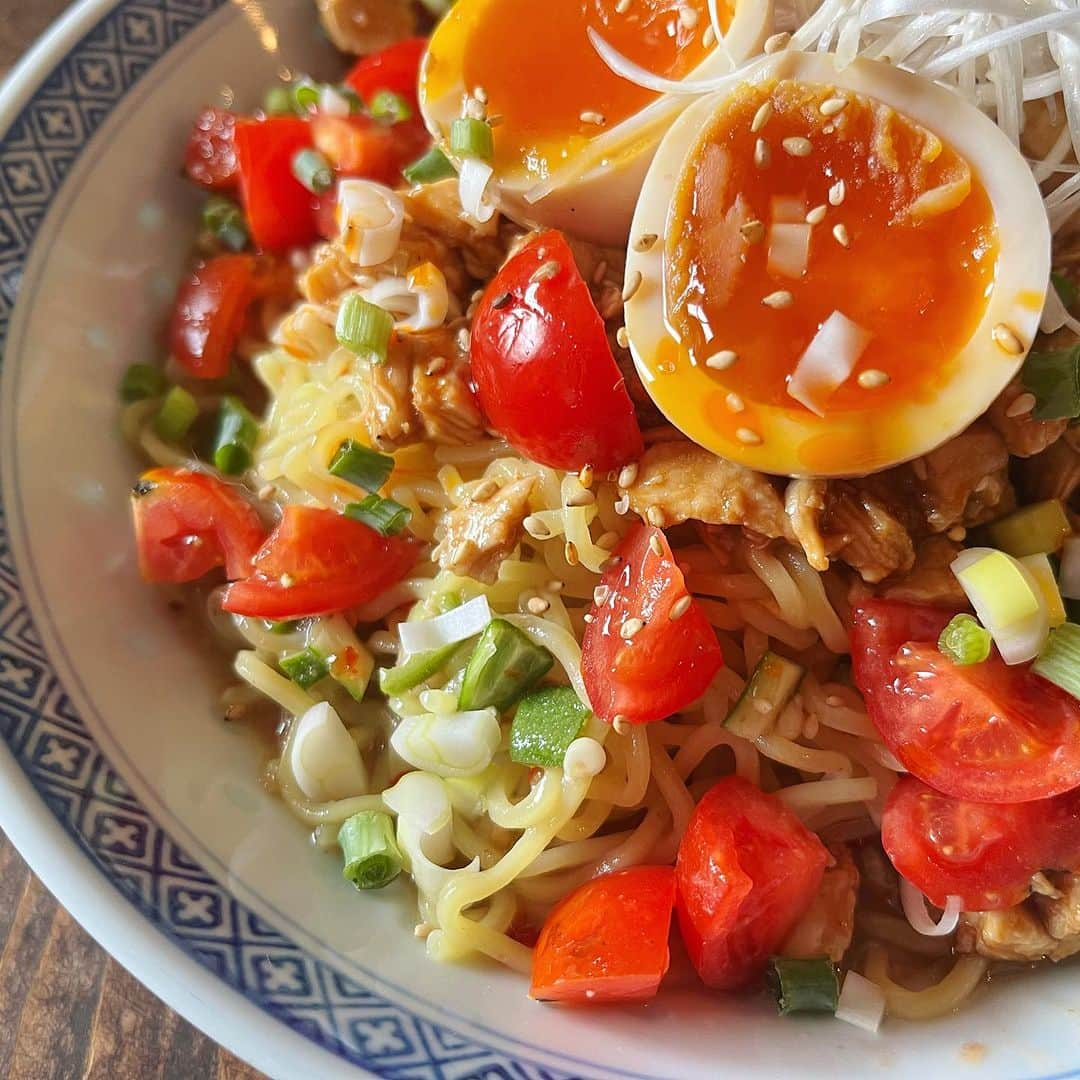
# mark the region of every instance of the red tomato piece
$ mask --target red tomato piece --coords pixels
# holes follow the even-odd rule
[[[254,559],[254,575],[228,586],[222,605],[225,610],[238,614],[277,620],[313,616],[341,611],[369,601],[405,576],[417,559],[416,543],[405,537],[384,537],[366,525],[330,510],[293,505],[286,507],[281,520]]]
[[[830,857],[822,842],[781,802],[738,776],[723,778],[705,794],[691,818],[679,850],[676,866],[678,922],[692,962],[705,984],[714,989],[735,989],[757,976],[816,895]]]
[[[664,718],[700,698],[724,662],[716,636],[699,606],[693,599],[679,618],[671,618],[673,606],[689,596],[682,576],[662,530],[639,523],[628,533],[615,553],[620,562],[604,574],[602,586],[608,590],[604,604],[593,604],[583,640],[582,668],[584,680],[596,715],[611,723],[618,715],[633,723],[645,723]],[[622,628],[629,619],[639,619],[645,625],[628,639],[622,636]]]
[[[896,870],[938,906],[944,908],[950,896],[959,896],[964,910],[1002,910],[1021,902],[1029,894],[1031,878],[1039,870],[1050,868],[1080,869],[1080,790],[1028,803],[992,804],[957,800],[935,791],[913,777],[903,777],[890,794],[882,818],[882,843]]]
[[[944,794],[974,802],[1011,803],[1047,798],[1080,786],[1080,701],[1030,671],[1029,665],[1006,665],[995,652],[983,663],[960,666],[949,661],[937,647],[938,636],[954,612],[895,601],[874,600],[859,607],[853,612],[852,649],[854,680],[865,697],[869,714],[890,749],[911,773]]]
[[[310,122],[314,144],[340,175],[372,179],[392,186],[399,182],[401,169],[421,154],[430,142],[430,137],[423,125],[410,121],[390,126],[376,122],[366,116],[341,117],[329,115],[315,115]]]
[[[427,38],[415,37],[400,41],[384,49],[360,59],[344,78],[368,106],[380,90],[388,90],[400,95],[409,103],[415,117],[419,115],[418,85],[420,65],[427,46]]]
[[[550,912],[534,948],[530,996],[538,1000],[576,1003],[639,1002],[653,998],[669,965],[669,931],[675,895],[675,872],[670,866],[639,866],[593,878],[570,893]]]
[[[171,352],[181,366],[195,378],[212,379],[226,375],[256,287],[256,263],[252,256],[241,254],[223,254],[214,257],[190,274],[179,286],[172,313],[169,334]]]
[[[187,176],[199,185],[212,190],[230,190],[235,186],[237,177],[237,161],[235,143],[236,116],[230,111],[208,106],[196,118],[184,155],[184,169]]]
[[[211,475],[180,468],[157,468],[144,473],[133,490],[132,507],[140,571],[145,580],[156,583],[181,583],[195,580],[223,565],[230,580],[251,574],[252,559],[266,538],[266,530],[257,512],[236,486],[222,481]]]
[[[317,238],[314,197],[293,175],[292,162],[297,152],[312,147],[312,135],[309,123],[303,119],[290,117],[272,117],[262,120],[241,120],[236,123],[235,141],[240,188],[246,217],[253,241],[263,250],[276,251],[310,243]]]
[[[617,468],[640,457],[644,448],[632,403],[611,350],[604,327],[564,236],[555,230],[538,233],[509,258],[486,289],[477,309],[471,336],[472,369],[481,405],[493,426],[530,459],[557,468],[576,470],[588,464],[601,472]],[[535,281],[533,275],[546,264],[554,272]]]

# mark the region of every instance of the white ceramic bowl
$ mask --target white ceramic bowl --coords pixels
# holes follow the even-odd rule
[[[138,467],[117,436],[116,379],[129,363],[155,357],[162,316],[190,245],[198,199],[178,177],[177,158],[195,108],[207,101],[255,102],[283,64],[328,75],[336,62],[321,44],[308,0],[84,0],[27,57],[0,94],[0,464],[0,824],[63,903],[116,957],[173,1006],[240,1055],[275,1076],[518,1077],[715,1077],[976,1075],[980,1077],[1080,1076],[1080,1019],[1074,967],[1010,980],[986,991],[961,1015],[921,1027],[890,1023],[877,1038],[836,1022],[776,1018],[768,1002],[705,995],[688,987],[668,989],[647,1009],[558,1010],[530,1003],[519,977],[494,968],[433,966],[412,934],[414,915],[405,883],[362,897],[343,882],[334,861],[313,851],[304,832],[256,782],[260,748],[215,715],[222,668],[189,642],[160,597],[138,581],[128,523],[127,492]]]

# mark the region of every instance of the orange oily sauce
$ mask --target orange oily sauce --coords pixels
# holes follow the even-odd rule
[[[657,95],[615,75],[600,58],[586,35],[590,26],[623,55],[658,75],[681,79],[694,69],[709,51],[703,40],[710,24],[706,0],[592,0],[475,0],[456,4],[433,39],[426,70],[426,95],[436,100],[460,82],[471,91],[482,86],[488,97],[489,115],[502,117],[494,131],[495,171],[522,169],[542,180],[579,146],[650,104]],[[720,3],[721,22],[726,30],[732,16],[726,4]]]
[[[993,287],[998,250],[994,212],[984,186],[963,159],[936,135],[874,99],[824,85],[783,81],[769,85],[741,87],[723,104],[689,156],[676,189],[664,259],[666,312],[671,331],[698,365],[722,350],[733,350],[739,358],[724,371],[707,370],[718,392],[704,407],[710,423],[730,434],[752,420],[752,404],[808,412],[786,392],[788,380],[822,322],[837,309],[872,336],[850,377],[827,399],[825,414],[887,412],[893,405],[928,401],[949,378],[955,355],[974,333]],[[806,271],[794,278],[768,269],[769,244],[774,217],[795,222],[824,206],[824,219],[812,225]],[[790,307],[771,308],[762,299],[781,290],[791,294]],[[857,449],[821,445],[821,463]],[[750,128],[766,100],[774,111],[756,134]],[[784,139],[810,140],[805,157],[786,150]],[[831,116],[822,114],[821,104],[843,100],[844,108]],[[749,407],[736,414],[729,405],[731,391]],[[807,445],[806,464],[812,467],[818,454]],[[760,220],[764,236],[750,224]]]

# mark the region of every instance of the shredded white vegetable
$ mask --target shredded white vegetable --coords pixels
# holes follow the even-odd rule
[[[360,267],[372,267],[389,260],[397,251],[404,219],[404,207],[399,196],[389,188],[370,180],[350,179],[339,181],[336,214],[340,237],[350,259]]]
[[[772,226],[769,233],[769,242],[767,258],[767,269],[770,274],[796,279],[803,277],[807,269],[812,226],[804,222],[799,224],[783,222]]]
[[[490,220],[495,211],[494,205],[485,199],[487,186],[493,174],[493,166],[477,158],[466,158],[461,163],[459,171],[459,196],[462,208],[466,215],[482,225]]]
[[[871,334],[838,311],[833,311],[822,324],[797,363],[787,387],[788,394],[819,416],[824,416],[828,399],[849,377],[871,339]]]
[[[943,937],[952,934],[957,927],[962,907],[961,898],[954,896],[948,897],[946,906],[939,921],[934,923],[927,909],[927,900],[923,893],[903,877],[900,877],[900,896],[905,917],[914,930],[921,935],[931,937]]]
[[[493,618],[486,596],[478,596],[443,614],[429,619],[406,621],[399,624],[399,636],[403,652],[408,655],[432,650],[464,640],[482,631]]]
[[[845,975],[835,1014],[836,1018],[875,1034],[879,1029],[885,1013],[886,1003],[884,992],[874,983],[852,970]]]

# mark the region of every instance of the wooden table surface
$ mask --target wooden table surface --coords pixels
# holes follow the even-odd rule
[[[257,1080],[261,1075],[213,1043],[161,1002],[94,943],[27,868],[4,834],[0,831],[0,1076],[12,1080],[69,1080],[83,1076],[111,1080],[204,1080]],[[4,74],[42,30],[68,6],[67,0],[0,0],[0,77]]]

